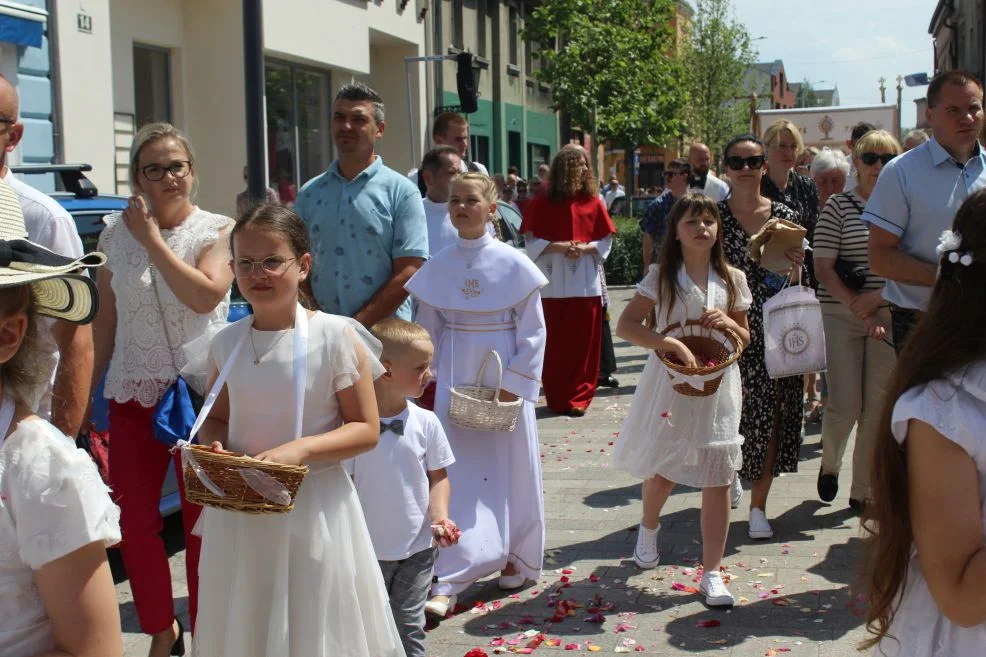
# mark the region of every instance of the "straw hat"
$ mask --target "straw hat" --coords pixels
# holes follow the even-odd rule
[[[90,323],[95,316],[98,306],[95,283],[83,273],[84,268],[102,265],[106,261],[102,253],[92,253],[77,259],[59,255],[28,240],[21,206],[15,191],[0,179],[0,288],[31,284],[34,293],[35,309],[39,314],[79,324]]]

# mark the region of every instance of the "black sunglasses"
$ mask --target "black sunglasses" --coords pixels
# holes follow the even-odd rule
[[[743,169],[745,164],[747,166],[752,170],[762,168],[766,160],[766,158],[762,155],[758,155],[745,158],[738,156],[732,156],[725,158],[725,162],[728,167],[733,170],[739,171]]]
[[[879,154],[871,152],[861,154],[860,159],[865,165],[870,166],[875,165],[878,160],[884,165],[888,164],[891,160],[895,158],[897,154]]]

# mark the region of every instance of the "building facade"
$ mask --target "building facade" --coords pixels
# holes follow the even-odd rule
[[[491,173],[506,173],[509,167],[515,166],[523,177],[535,176],[540,163],[549,163],[559,146],[559,123],[549,87],[536,81],[535,73],[540,65],[537,44],[524,40],[521,34],[525,18],[536,4],[528,0],[432,0],[430,10],[431,32],[429,53],[451,55],[465,50],[475,56],[479,79],[478,111],[467,116],[470,126],[470,156],[487,166]],[[448,61],[428,66],[428,87],[434,91],[429,120],[443,108],[453,109],[458,106],[455,62]],[[430,121],[426,136],[430,136]]]
[[[958,68],[966,70],[975,75],[981,80],[986,76],[986,11],[983,0],[939,0],[936,5],[927,31],[934,39],[934,74]]]
[[[149,121],[169,121],[187,133],[195,147],[200,205],[212,211],[233,214],[236,194],[245,188],[242,174],[246,159],[246,128],[242,1],[232,0],[58,0],[56,95],[63,99],[59,113],[63,161],[84,161],[93,164],[92,178],[101,190],[129,193],[127,162],[133,134]],[[266,99],[266,138],[270,181],[288,202],[306,180],[324,171],[334,156],[330,133],[331,103],[335,89],[356,78],[379,90],[387,106],[386,131],[377,148],[386,164],[401,171],[412,167],[409,133],[422,134],[427,103],[424,70],[411,69],[410,113],[405,92],[404,57],[426,54],[427,0],[360,2],[341,0],[263,0],[263,30],[265,53]]]
[[[758,72],[751,75],[749,79],[754,80],[757,85],[766,84],[770,94],[762,99],[765,104],[769,103],[769,107],[764,109],[787,109],[795,107],[797,100],[795,91],[790,84],[782,60],[777,60],[772,62],[758,63],[753,66]]]

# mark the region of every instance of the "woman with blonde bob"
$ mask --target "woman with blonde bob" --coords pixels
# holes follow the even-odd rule
[[[817,294],[822,307],[827,357],[828,401],[822,424],[822,461],[817,483],[819,498],[830,503],[838,493],[838,478],[846,445],[853,428],[857,427],[852,469],[853,475],[849,506],[860,513],[870,497],[869,472],[873,438],[887,380],[895,362],[894,350],[884,339],[890,325],[890,311],[882,296],[885,280],[869,271],[868,228],[860,217],[885,163],[900,154],[901,146],[886,130],[870,131],[855,143],[853,159],[857,184],[851,191],[832,195],[821,213],[814,236],[815,269],[819,284]],[[851,268],[859,273],[854,279],[844,276]]]
[[[152,636],[149,657],[184,654],[183,627],[175,615],[168,556],[161,538],[162,519],[158,509],[162,484],[172,461],[180,473],[180,459],[154,437],[152,422],[157,404],[187,362],[181,346],[203,335],[212,324],[226,319],[233,275],[223,234],[232,226],[232,219],[205,211],[194,205],[197,182],[194,153],[188,139],[170,124],[154,123],[140,128],[131,147],[130,177],[133,194],[124,212],[107,216],[98,247],[106,256],[106,266],[98,273],[97,282],[101,302],[94,326],[94,386],[106,371],[105,397],[110,400],[110,483],[121,510],[122,554],[142,631]],[[202,508],[188,503],[182,496],[190,618],[193,632],[197,607],[197,576],[200,539],[190,534]]]
[[[602,334],[602,290],[601,265],[609,254],[615,229],[599,193],[586,151],[581,146],[570,144],[560,150],[552,161],[547,192],[531,200],[526,207],[520,232],[526,236],[526,251],[549,281],[542,294],[548,338],[545,356],[544,389],[548,408],[554,412],[579,417],[584,415],[595,394],[599,378]]]

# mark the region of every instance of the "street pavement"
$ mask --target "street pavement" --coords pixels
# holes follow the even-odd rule
[[[555,417],[540,405],[538,421],[542,451],[547,540],[544,573],[540,581],[513,595],[499,591],[494,577],[476,585],[461,598],[455,615],[430,628],[427,640],[428,657],[462,657],[478,647],[488,655],[515,650],[544,639],[530,654],[639,652],[652,655],[697,655],[827,657],[858,655],[856,645],[866,637],[858,572],[862,543],[858,519],[848,508],[851,441],[840,481],[841,494],[831,506],[818,501],[815,488],[821,453],[818,425],[809,425],[798,473],[781,476],[773,485],[768,512],[776,536],[770,541],[753,541],[747,537],[748,491],[732,518],[723,564],[737,605],[729,611],[707,609],[693,589],[698,587],[701,547],[699,490],[678,487],[665,506],[660,539],[663,564],[653,571],[641,571],[631,561],[640,511],[640,482],[612,468],[609,457],[648,354],[616,339],[619,389],[601,389],[585,418]],[[187,594],[179,519],[171,517],[166,524],[177,609],[187,619]],[[116,563],[127,656],[146,656],[148,641],[140,634],[128,585]],[[634,290],[611,290],[612,326]]]

